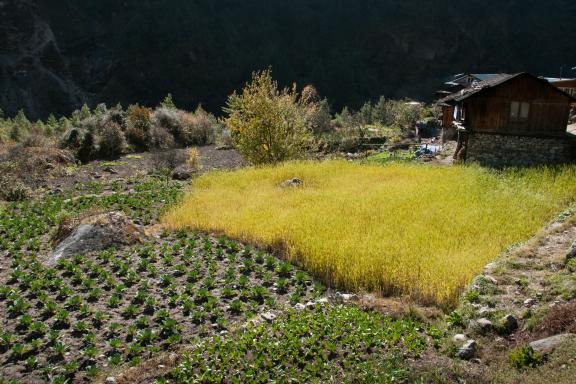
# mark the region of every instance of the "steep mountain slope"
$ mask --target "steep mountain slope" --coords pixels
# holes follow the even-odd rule
[[[23,106],[34,118],[51,112],[64,113],[84,101],[153,104],[170,91],[179,105],[190,107],[202,102],[209,110],[218,111],[229,93],[241,86],[253,70],[271,66],[281,82],[313,83],[339,107],[345,104],[355,105],[381,94],[393,97],[429,98],[439,80],[452,73],[463,71],[529,71],[557,75],[561,65],[576,66],[576,52],[572,48],[576,31],[576,2],[569,0],[471,0],[466,2],[413,0],[193,0],[56,1],[52,0],[2,0],[0,4],[0,108],[11,114]]]

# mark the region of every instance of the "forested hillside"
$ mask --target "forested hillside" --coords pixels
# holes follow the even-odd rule
[[[129,103],[155,104],[170,91],[179,106],[190,108],[201,102],[208,110],[218,112],[232,90],[240,88],[254,70],[271,66],[282,83],[313,83],[322,95],[328,97],[336,109],[344,105],[354,106],[379,95],[428,99],[444,76],[459,72],[527,71],[558,76],[562,65],[567,69],[576,65],[576,52],[574,47],[576,2],[569,0],[471,0],[467,1],[429,0],[103,0],[96,1],[3,0],[0,4],[0,107],[10,116],[22,107],[33,118],[69,112],[84,102]]]

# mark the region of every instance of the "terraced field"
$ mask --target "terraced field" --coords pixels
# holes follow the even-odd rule
[[[228,236],[274,249],[305,268],[327,284],[341,289],[374,291],[389,295],[406,295],[422,303],[449,307],[454,305],[460,293],[483,268],[510,245],[527,239],[570,203],[576,195],[576,167],[494,171],[472,166],[439,167],[413,164],[371,165],[341,161],[293,162],[269,167],[247,168],[238,171],[209,173],[194,181],[194,187],[181,204],[169,212],[162,221],[172,229],[187,228],[221,232]],[[290,188],[282,187],[283,181],[293,178],[302,179],[302,185]]]
[[[356,375],[378,368],[383,376],[398,377],[405,374],[400,356],[416,355],[425,345],[425,336],[415,324],[366,313],[352,307],[333,307],[329,304],[311,304],[324,296],[326,288],[305,272],[269,254],[228,239],[191,231],[156,230],[159,216],[172,204],[178,201],[184,184],[153,178],[105,183],[78,184],[74,189],[44,196],[40,199],[4,205],[0,213],[0,313],[6,314],[0,320],[0,383],[35,382],[68,383],[89,382],[109,372],[140,364],[169,351],[189,351],[181,365],[157,381],[188,382],[204,377],[203,382],[220,382],[222,378],[239,377],[256,382],[292,377],[321,378],[333,372]],[[141,244],[63,258],[53,265],[45,264],[59,223],[65,218],[99,211],[121,211],[153,232]],[[349,370],[359,359],[367,360],[363,370]],[[262,315],[273,322],[261,324]],[[229,369],[217,363],[224,358]],[[286,365],[275,364],[280,356]],[[255,337],[260,340],[256,346],[251,342]],[[310,342],[300,343],[306,336]]]

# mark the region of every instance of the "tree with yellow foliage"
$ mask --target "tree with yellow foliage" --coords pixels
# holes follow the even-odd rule
[[[229,116],[224,120],[231,133],[234,144],[238,151],[250,162],[254,164],[274,163],[290,159],[299,158],[304,154],[311,137],[311,132],[306,121],[306,110],[301,102],[295,85],[289,88],[279,89],[277,82],[273,80],[271,69],[253,72],[251,82],[247,83],[241,94],[234,93],[228,98],[227,105],[224,110]]]

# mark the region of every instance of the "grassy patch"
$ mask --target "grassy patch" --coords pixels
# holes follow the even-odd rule
[[[405,162],[414,160],[416,157],[416,152],[407,150],[400,150],[392,152],[385,151],[371,156],[366,159],[367,162],[378,163],[385,163],[397,161],[398,162]]]
[[[406,164],[394,164],[386,167],[356,164],[342,161],[322,162],[291,162],[274,167],[250,168],[233,172],[215,172],[200,177],[183,203],[164,217],[163,222],[173,228],[189,227],[223,232],[229,236],[282,249],[288,258],[299,262],[330,285],[346,289],[363,289],[381,291],[388,294],[407,294],[424,302],[451,304],[462,290],[480,270],[509,244],[524,241],[561,210],[576,193],[576,168],[513,170],[497,173],[477,167],[435,167]],[[285,189],[280,186],[283,180],[299,177],[305,182],[302,187]]]
[[[128,164],[127,162],[119,161],[106,161],[108,162],[103,162],[99,163],[99,166],[102,167],[110,167],[119,166],[123,166]]]

